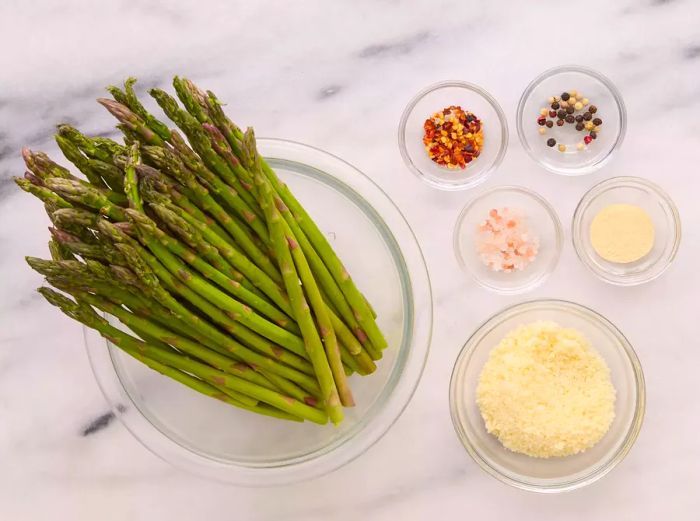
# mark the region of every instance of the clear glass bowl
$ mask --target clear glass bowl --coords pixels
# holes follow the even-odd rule
[[[618,329],[604,317],[581,305],[561,300],[537,300],[510,307],[496,314],[477,329],[461,350],[453,370],[450,385],[450,407],[453,424],[459,438],[469,454],[481,468],[504,483],[523,489],[540,492],[560,492],[585,486],[601,478],[623,459],[635,442],[642,424],[645,407],[645,385],[641,365],[631,345]],[[565,327],[575,328],[583,333],[610,367],[612,382],[616,390],[615,418],[608,432],[598,444],[583,453],[568,457],[543,459],[534,458],[508,450],[493,436],[487,432],[475,399],[479,376],[490,352],[507,333],[519,326],[539,320],[552,320]]]
[[[652,281],[666,271],[675,257],[679,247],[681,238],[681,225],[679,213],[675,205],[668,195],[657,185],[647,180],[636,177],[616,177],[604,181],[596,185],[585,194],[576,208],[572,222],[572,240],[578,256],[587,268],[604,281],[615,285],[626,286],[636,285]],[[622,264],[610,262],[599,256],[594,250],[590,240],[590,225],[597,213],[609,205],[621,203],[630,204],[642,207],[650,217],[654,225],[655,237],[653,248],[648,254],[638,261]]]
[[[500,186],[488,190],[476,197],[466,205],[458,217],[453,235],[453,246],[458,261],[463,270],[472,275],[476,282],[485,288],[503,294],[516,294],[531,290],[543,283],[556,267],[563,246],[563,234],[560,221],[553,207],[541,196],[527,188],[515,186]],[[507,272],[496,272],[489,269],[481,260],[477,253],[474,239],[477,227],[488,215],[490,209],[507,207],[519,210],[526,216],[530,230],[539,236],[540,244],[539,251],[533,262],[521,271]]]
[[[602,167],[612,156],[614,151],[623,143],[626,127],[626,112],[622,96],[610,80],[594,70],[577,66],[563,66],[547,70],[532,81],[524,91],[518,105],[516,117],[518,135],[524,149],[534,160],[546,169],[554,173],[572,176],[591,173]],[[574,89],[581,93],[599,110],[592,116],[602,118],[601,130],[596,137],[584,150],[578,150],[576,146],[588,132],[576,130],[573,124],[566,124],[561,127],[546,128],[544,136],[539,134],[540,125],[536,122],[542,108],[550,108],[548,98],[552,96],[558,97],[564,92]],[[556,146],[550,147],[545,143],[549,138],[553,138],[558,142],[567,145],[567,152],[560,152]]]
[[[89,358],[98,383],[114,412],[132,434],[154,453],[175,465],[203,476],[244,486],[271,486],[312,478],[334,470],[360,455],[381,438],[397,419],[409,402],[420,379],[428,352],[432,325],[432,305],[430,284],[422,253],[409,226],[387,195],[368,178],[349,164],[336,157],[315,148],[282,140],[260,139],[258,145],[262,153],[317,221],[377,312],[379,323],[389,343],[375,373],[365,377],[354,375],[350,379],[357,406],[346,410],[346,420],[338,427],[286,422],[259,416],[229,406],[198,394],[152,371],[111,345],[92,330],[85,330]]]
[[[418,93],[408,104],[403,113],[399,124],[398,135],[399,148],[403,159],[410,170],[429,185],[444,190],[455,191],[473,187],[484,181],[498,166],[505,156],[508,140],[507,122],[504,113],[494,98],[488,92],[477,86],[463,81],[445,81],[430,86]],[[483,148],[478,158],[467,164],[465,169],[451,169],[438,165],[429,158],[423,145],[424,122],[434,113],[452,105],[459,105],[466,111],[473,112],[482,122],[484,141]]]

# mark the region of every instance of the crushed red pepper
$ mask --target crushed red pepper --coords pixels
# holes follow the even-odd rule
[[[423,142],[428,155],[435,163],[452,169],[459,168],[465,169],[467,164],[478,157],[483,146],[483,133],[481,121],[472,113],[464,110],[459,106],[453,105],[435,113],[424,124],[424,135]]]

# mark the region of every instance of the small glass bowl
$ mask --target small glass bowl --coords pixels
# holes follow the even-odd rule
[[[399,148],[403,159],[410,170],[429,185],[443,190],[454,191],[471,188],[484,181],[498,166],[504,158],[508,141],[508,131],[505,115],[495,99],[488,92],[477,86],[463,81],[445,81],[430,86],[420,92],[409,102],[402,115],[399,125],[398,134]],[[451,169],[438,165],[430,159],[423,144],[424,122],[434,113],[451,105],[459,105],[466,111],[472,112],[481,120],[484,137],[484,144],[479,157],[468,163],[465,169]]]
[[[604,181],[596,185],[583,196],[574,213],[572,224],[572,238],[574,247],[578,256],[585,266],[602,280],[611,284],[622,286],[632,286],[652,281],[658,277],[668,268],[675,257],[679,247],[681,238],[681,225],[679,213],[675,205],[668,195],[657,185],[647,180],[636,177],[616,177]],[[654,224],[655,238],[652,250],[644,257],[636,262],[621,264],[610,262],[599,256],[594,250],[590,240],[590,227],[593,219],[599,211],[610,205],[624,203],[638,206],[645,210]]]
[[[553,271],[557,264],[563,246],[563,234],[560,221],[554,209],[542,196],[524,187],[512,186],[500,186],[488,190],[479,195],[466,205],[458,217],[453,236],[453,246],[458,261],[463,270],[471,274],[477,283],[487,289],[503,294],[513,294],[522,293],[533,289],[542,283]],[[488,216],[490,209],[507,207],[520,210],[525,214],[529,228],[539,236],[540,245],[537,256],[524,270],[511,272],[496,272],[489,269],[482,261],[477,253],[474,241],[477,227]]]
[[[616,327],[601,315],[581,305],[561,300],[537,300],[516,305],[499,312],[482,325],[464,345],[455,363],[450,384],[450,407],[453,424],[460,440],[470,455],[483,470],[505,483],[526,490],[549,493],[561,492],[582,487],[599,479],[615,467],[626,455],[634,444],[642,425],[645,408],[645,384],[641,365],[630,343]],[[595,446],[580,454],[559,458],[540,459],[513,452],[503,447],[496,437],[487,432],[476,402],[476,390],[480,374],[490,352],[507,333],[520,325],[539,320],[551,320],[564,327],[575,328],[584,334],[608,365],[616,392],[615,417],[608,432]]]
[[[612,156],[614,151],[623,143],[626,127],[626,110],[620,93],[610,80],[598,72],[587,68],[575,66],[563,66],[548,70],[541,74],[530,83],[522,95],[518,105],[516,118],[518,134],[523,147],[534,160],[546,169],[557,174],[573,176],[591,173],[602,167]],[[553,96],[558,98],[563,92],[575,89],[583,94],[599,110],[592,116],[602,118],[601,130],[596,137],[584,150],[578,150],[576,145],[582,141],[587,131],[576,131],[573,124],[566,124],[561,127],[546,128],[545,135],[539,135],[539,128],[545,128],[536,123],[542,108],[551,109],[548,98]],[[566,152],[560,152],[557,146],[549,147],[546,143],[549,138],[554,138],[558,144],[565,144],[567,148]]]

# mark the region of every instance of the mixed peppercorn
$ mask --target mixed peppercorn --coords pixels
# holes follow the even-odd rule
[[[576,144],[576,149],[580,151],[596,139],[603,121],[598,117],[594,117],[598,110],[595,105],[591,105],[589,100],[579,92],[573,90],[563,93],[559,96],[553,96],[548,98],[549,107],[542,108],[537,119],[540,134],[545,135],[547,128],[552,128],[555,124],[560,127],[566,124],[572,124],[578,132],[588,132],[580,142]],[[554,138],[548,138],[546,143],[550,148],[558,144]],[[557,148],[562,152],[567,151],[567,145],[559,144]]]
[[[460,168],[465,169],[466,165],[478,157],[483,146],[483,132],[481,120],[472,113],[464,110],[459,106],[452,105],[434,114],[425,121],[423,142],[426,150],[431,160],[440,165],[451,169]]]

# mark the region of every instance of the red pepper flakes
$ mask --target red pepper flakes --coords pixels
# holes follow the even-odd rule
[[[423,143],[430,158],[436,163],[451,169],[460,168],[464,169],[469,162],[478,157],[483,146],[483,133],[481,121],[472,113],[464,110],[459,106],[453,105],[435,113],[424,124],[424,133]]]

